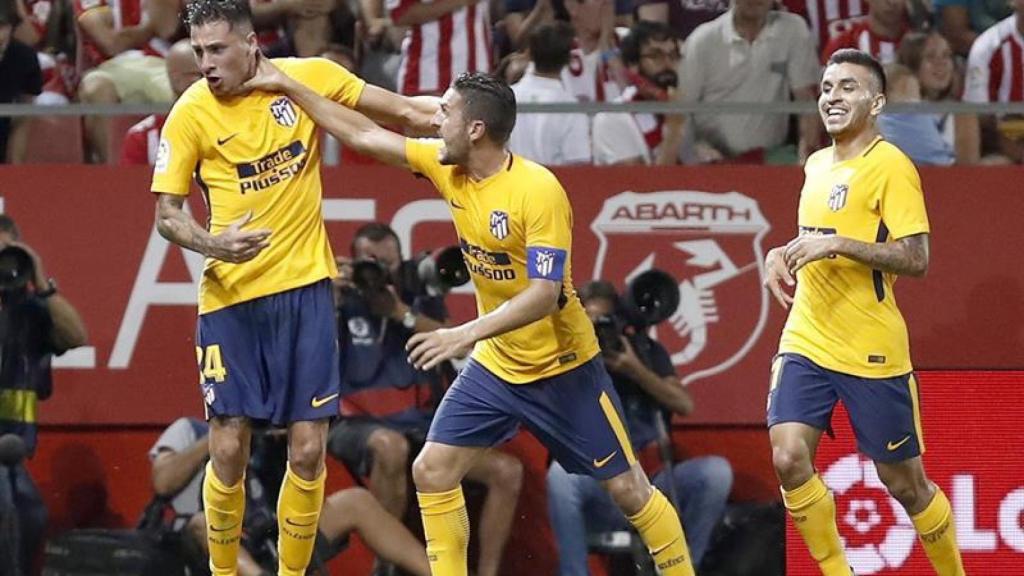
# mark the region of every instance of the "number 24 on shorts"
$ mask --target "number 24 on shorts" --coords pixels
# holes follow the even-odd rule
[[[200,382],[211,380],[220,383],[226,379],[227,371],[223,363],[220,345],[210,345],[205,348],[205,354],[202,347],[196,346],[197,364],[199,365],[201,377]]]

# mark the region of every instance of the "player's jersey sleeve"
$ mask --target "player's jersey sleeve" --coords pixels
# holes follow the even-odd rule
[[[286,59],[283,67],[288,71],[294,70],[293,75],[319,94],[350,108],[355,108],[366,85],[365,81],[343,67],[332,61],[322,58],[308,58],[304,59]]]
[[[892,238],[897,239],[916,234],[929,232],[929,224],[925,207],[924,196],[919,175],[913,163],[901,153],[896,152],[893,159],[888,162],[890,173],[879,197],[879,209],[882,219]]]
[[[536,182],[543,192],[529,195],[529,201],[524,202],[523,210],[525,227],[525,234],[527,277],[531,279],[540,278],[561,282],[564,278],[571,242],[572,217],[570,206],[564,190],[552,176]]]
[[[188,195],[190,190],[190,182],[197,165],[200,149],[200,135],[189,106],[183,98],[176,103],[169,115],[161,133],[154,169],[151,189],[153,192],[180,195]]]
[[[433,183],[443,198],[449,198],[449,192],[444,182],[444,173],[445,167],[440,164],[438,154],[443,144],[440,139],[420,139],[406,138],[406,160],[412,171],[425,177]]]

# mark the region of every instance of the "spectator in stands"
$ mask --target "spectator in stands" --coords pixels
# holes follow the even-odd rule
[[[0,325],[4,327],[0,335],[0,439],[0,518],[15,518],[20,538],[5,533],[0,545],[6,547],[21,543],[20,550],[6,550],[13,555],[13,569],[16,574],[28,574],[31,561],[44,535],[47,512],[46,507],[24,463],[35,452],[37,436],[37,402],[48,398],[52,392],[51,357],[86,343],[86,329],[77,311],[58,291],[56,282],[46,274],[42,259],[33,249],[20,240],[20,233],[13,219],[6,215],[0,215]]]
[[[508,145],[511,151],[547,166],[589,163],[591,158],[589,120],[585,114],[540,114],[519,113]],[[561,80],[561,73],[569,61],[574,33],[572,26],[564,22],[550,22],[537,27],[530,37],[529,52],[533,66],[518,83],[512,86],[517,103],[536,103],[575,102],[577,98],[566,89]]]
[[[898,61],[915,73],[920,87],[921,99],[927,102],[952,102],[960,100],[963,89],[963,71],[954,58],[949,42],[937,31],[925,32],[911,32],[905,36],[898,49]],[[932,115],[944,140],[954,152],[957,164],[973,164],[979,161],[980,151],[978,117],[971,114],[947,114]]]
[[[979,34],[992,27],[1000,21],[1012,15],[1013,10],[1011,2],[1004,0],[933,0],[936,21],[940,32],[948,39],[954,51],[959,55],[966,57]]]
[[[716,456],[693,458],[676,464],[661,461],[656,457],[658,440],[671,441],[662,434],[669,426],[672,414],[689,415],[694,409],[693,401],[678,377],[666,349],[641,329],[620,336],[622,351],[602,350],[602,355],[622,403],[622,409],[634,451],[654,483],[664,494],[676,494],[676,503],[687,539],[694,567],[698,567],[707,549],[713,531],[723,515],[733,481],[732,468],[726,459]],[[555,461],[550,467],[547,476],[549,513],[558,548],[560,576],[584,576],[588,575],[586,535],[590,533],[628,529],[628,522],[596,480],[586,476],[569,474]],[[580,296],[591,319],[610,318],[617,314],[618,298],[614,285],[604,281],[594,281],[581,288]]]
[[[384,0],[359,0],[360,45],[358,46],[361,65],[359,73],[368,82],[397,92],[396,82],[401,61],[401,45],[406,30],[402,27],[394,25],[385,6]]]
[[[891,113],[887,112],[880,115],[878,121],[879,130],[885,139],[898,147],[918,165],[933,165],[948,166],[954,163],[955,157],[952,145],[944,140],[935,115],[909,112]],[[887,82],[887,103],[921,103],[921,87],[918,78],[909,67],[894,63],[886,66],[885,71]]]
[[[786,102],[792,100],[815,101],[820,69],[808,27],[800,17],[772,9],[772,0],[734,0],[733,6],[726,14],[697,28],[686,42],[682,84],[684,100],[690,102]],[[697,160],[713,159],[718,156],[741,162],[762,162],[786,141],[790,119],[786,115],[751,112],[747,114],[695,114],[690,129],[697,142],[694,147],[702,151]],[[820,122],[815,113],[800,117],[797,154],[801,161],[818,147],[820,135]]]
[[[143,15],[143,0],[73,0],[86,66],[78,92],[79,99],[84,103],[96,104],[137,103],[170,103],[173,98],[163,59],[168,47],[166,42],[157,37],[156,21]],[[88,116],[84,120],[86,136],[86,160],[93,163],[107,163],[110,121],[104,117]]]
[[[368,476],[371,490],[384,507],[397,518],[403,518],[407,507],[407,492],[410,458],[423,444],[441,394],[442,378],[438,371],[426,372],[415,369],[408,363],[405,345],[412,333],[432,331],[442,327],[447,315],[442,296],[433,296],[395,281],[385,286],[354,284],[352,261],[341,261],[339,283],[339,336],[343,369],[341,389],[343,418],[330,430],[327,451],[357,475]],[[470,470],[466,479],[485,485],[487,491],[480,519],[480,549],[477,576],[494,576],[498,574],[505,545],[510,534],[522,481],[523,466],[515,457],[499,451],[487,451]],[[377,261],[394,280],[401,276],[402,262],[399,239],[391,228],[381,223],[370,223],[357,230],[351,248],[351,256],[356,261]]]
[[[700,25],[711,21],[719,17],[729,9],[730,5],[729,0],[637,0],[637,16],[639,20],[665,23],[669,25],[680,41],[686,40],[692,32]]]
[[[388,514],[369,492],[361,488],[350,488],[333,493],[324,500],[314,556],[322,562],[341,552],[347,545],[348,537],[354,530],[373,552],[417,576],[429,576],[429,565],[424,548],[403,525]],[[208,556],[205,515],[200,508],[201,498],[202,472],[209,457],[208,424],[193,418],[179,418],[165,430],[150,450],[149,455],[152,465],[152,482],[155,494],[168,500],[177,518],[185,522],[187,548],[199,548],[203,557]],[[262,526],[277,526],[273,516],[280,479],[267,474],[272,470],[282,470],[283,466],[271,466],[268,460],[280,460],[286,447],[280,440],[285,431],[273,431],[253,439],[252,463],[246,477],[248,486],[247,495],[251,503],[246,515],[247,536],[239,550],[238,576],[270,576],[273,572],[258,563],[268,541],[272,546],[273,539],[263,532]]]
[[[622,164],[648,164],[671,165],[679,162],[682,144],[682,120],[679,115],[669,116],[659,114],[599,113],[594,117],[592,146],[594,163],[599,165]],[[634,84],[625,90],[619,102],[664,101],[677,96],[678,76],[676,72],[681,58],[679,44],[672,30],[665,23],[642,21],[635,24],[623,41],[621,48],[622,59]]]
[[[61,0],[13,0],[21,21],[14,31],[14,37],[36,51],[43,74],[43,91],[33,102],[42,105],[53,105],[66,104],[74,95],[74,90],[77,83],[73,57],[76,46],[76,40],[70,4]]]
[[[0,103],[29,103],[42,91],[42,75],[36,55],[32,48],[13,38],[13,32],[20,20],[12,0],[0,0]],[[20,163],[24,160],[28,123],[22,118],[0,117],[0,162]]]
[[[166,114],[156,114],[147,117],[130,128],[125,135],[121,151],[120,165],[154,165],[156,158],[160,133],[166,118]],[[183,39],[173,44],[166,56],[166,70],[175,100],[193,83],[202,77],[189,40]]]
[[[970,50],[964,97],[965,101],[978,103],[997,102],[1024,102],[1024,68],[1021,64],[1021,55],[1024,49],[1024,0],[1013,0],[1015,13],[994,25],[979,36]],[[1024,120],[1019,116],[1004,116],[996,118],[982,118],[983,150],[994,150],[1006,161],[1018,164],[1024,162]]]
[[[273,56],[290,56],[309,57],[319,55],[327,49],[331,43],[338,40],[337,36],[349,36],[342,42],[352,44],[351,31],[339,30],[338,28],[354,28],[354,17],[347,3],[336,0],[250,0],[254,23],[263,51]]]
[[[397,83],[399,92],[406,95],[427,94],[440,95],[459,74],[469,71],[490,72],[492,68],[491,26],[488,0],[386,0],[394,24],[409,27],[402,45],[402,56]]]
[[[822,63],[827,62],[832,53],[842,48],[853,48],[869,53],[884,65],[896,62],[897,46],[902,38],[909,30],[907,15],[907,0],[866,0],[868,7],[868,17],[854,24],[850,28],[827,43],[820,54]]]

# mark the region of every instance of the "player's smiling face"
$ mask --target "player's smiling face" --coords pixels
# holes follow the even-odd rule
[[[460,165],[467,161],[471,145],[468,127],[463,115],[464,107],[464,101],[461,95],[453,88],[449,88],[441,98],[440,107],[431,122],[444,142],[444,145],[439,152],[439,162],[444,165]]]
[[[820,115],[828,133],[833,139],[848,136],[855,136],[870,126],[885,104],[885,97],[880,92],[880,87],[868,69],[853,63],[830,64],[823,74],[818,102]]]
[[[191,31],[191,42],[201,73],[205,77],[212,92],[217,95],[230,94],[254,74],[258,47],[255,35],[252,30],[240,25],[233,26],[225,21],[215,21],[193,27]]]

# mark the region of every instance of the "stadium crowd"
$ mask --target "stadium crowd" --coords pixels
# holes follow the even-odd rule
[[[821,63],[837,48],[856,47],[871,53],[887,66],[893,102],[1024,102],[1024,1],[986,2],[975,0],[755,0],[537,0],[251,0],[261,46],[268,56],[328,57],[377,85],[406,94],[439,94],[462,71],[494,72],[514,85],[519,102],[653,101],[770,103],[815,99]],[[168,104],[200,75],[191,58],[181,17],[181,0],[0,0],[0,104],[33,102],[37,105],[143,103]],[[594,164],[796,163],[826,142],[815,116],[796,119],[752,110],[749,114],[718,115],[602,114],[520,114],[512,149],[547,165]],[[163,117],[0,119],[0,161],[16,163],[61,159],[97,163],[147,163],[153,160]],[[882,118],[883,133],[920,164],[1020,163],[1024,154],[1024,122],[1012,115],[889,113]],[[367,161],[342,150],[341,163]],[[46,136],[61,129],[61,146]],[[63,155],[51,149],[74,145]]]

